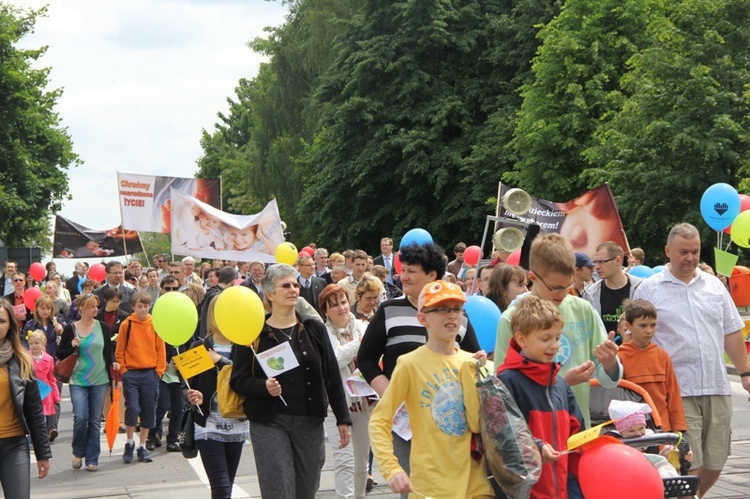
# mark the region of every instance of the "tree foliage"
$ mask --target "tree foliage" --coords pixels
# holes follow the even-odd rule
[[[251,48],[270,57],[254,79],[240,81],[228,113],[202,141],[201,176],[224,176],[225,205],[236,211],[256,211],[274,195],[297,240],[312,240],[335,247],[373,247],[382,235],[399,236],[412,227],[425,227],[446,247],[460,239],[477,242],[500,178],[541,198],[564,201],[606,181],[612,186],[631,244],[644,246],[656,261],[670,225],[686,219],[702,227],[697,207],[701,192],[719,180],[750,190],[748,147],[750,5],[744,0],[677,0],[496,0],[295,0],[285,25],[270,29],[268,37],[251,42]]]
[[[65,129],[61,126],[60,119],[54,108],[62,90],[47,90],[49,69],[36,69],[31,66],[46,52],[46,47],[32,50],[17,48],[16,43],[34,29],[37,17],[45,15],[46,10],[22,10],[0,3],[0,221],[0,237],[7,246],[38,246],[51,250],[49,217],[60,209],[63,201],[68,198],[68,167],[80,165],[78,157],[73,153],[72,142]]]
[[[221,115],[213,133],[204,132],[202,138],[203,154],[198,163],[200,177],[223,177],[224,191],[224,207],[239,214],[257,212],[273,197],[277,198],[282,216],[295,233],[308,222],[308,217],[296,217],[296,207],[301,197],[302,181],[294,160],[302,154],[306,143],[311,143],[320,111],[310,98],[334,57],[333,40],[343,29],[342,22],[350,18],[357,9],[357,3],[345,0],[308,0],[291,2],[287,22],[281,26],[267,29],[269,36],[251,41],[250,48],[269,57],[269,62],[262,65],[257,76],[253,80],[243,79],[235,90],[235,99],[229,99],[229,114]]]
[[[534,34],[530,25],[508,28],[507,21],[517,14],[510,2],[427,0],[394,2],[369,1],[340,41],[338,59],[317,95],[327,110],[319,135],[301,163],[307,174],[301,211],[316,214],[310,229],[338,246],[374,244],[383,235],[399,236],[412,227],[424,227],[444,244],[463,239],[478,241],[484,224],[484,215],[492,213],[485,201],[496,192],[499,175],[497,159],[481,149],[489,117],[507,100],[513,102],[512,91],[522,63],[516,53],[533,53],[533,40],[521,40],[521,32]],[[466,171],[493,172],[490,177],[470,174]],[[518,35],[513,41],[501,35],[510,33]],[[521,48],[510,50],[513,43],[521,43]]]
[[[669,225],[685,219],[711,232],[701,220],[698,201],[706,188],[716,182],[725,182],[736,186],[742,177],[750,176],[749,103],[750,63],[747,50],[750,45],[750,4],[743,0],[721,0],[708,2],[685,0],[673,6],[668,16],[659,17],[648,29],[649,47],[632,57],[622,84],[629,97],[593,135],[593,145],[584,153],[593,165],[585,174],[593,184],[608,180],[617,194],[623,219],[635,222],[627,224],[629,237],[636,241],[662,240]],[[709,247],[715,240],[713,235],[704,239]]]

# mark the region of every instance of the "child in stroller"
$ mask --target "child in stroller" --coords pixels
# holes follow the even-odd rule
[[[697,477],[685,475],[689,467],[690,449],[679,434],[661,432],[661,419],[649,394],[641,387],[626,380],[621,380],[616,388],[607,390],[602,388],[596,380],[591,380],[590,411],[592,426],[605,423],[613,419],[622,419],[610,417],[610,404],[614,401],[627,401],[639,405],[644,404],[652,411],[648,413],[643,409],[645,423],[640,424],[640,417],[633,417],[630,424],[624,425],[619,429],[626,431],[623,437],[631,437],[636,431],[645,435],[639,438],[627,438],[624,443],[639,448],[646,447],[645,453],[658,454],[661,445],[671,445],[676,447],[680,450],[679,475],[664,479],[665,491],[665,497],[678,497],[691,496],[697,493],[699,482]],[[615,425],[605,427],[604,431],[608,430],[617,432]],[[631,423],[637,421],[636,425]]]

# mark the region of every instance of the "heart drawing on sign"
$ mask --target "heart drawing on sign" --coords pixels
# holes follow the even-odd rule
[[[267,364],[271,369],[278,370],[283,370],[284,366],[284,358],[282,357],[272,357],[268,359]]]

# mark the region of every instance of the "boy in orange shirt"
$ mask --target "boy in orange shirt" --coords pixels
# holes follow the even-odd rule
[[[687,431],[687,428],[678,381],[668,354],[652,342],[656,330],[657,312],[653,304],[645,300],[639,299],[629,303],[625,309],[626,328],[629,333],[630,341],[621,345],[618,354],[624,370],[624,378],[644,388],[650,395],[661,418],[663,430],[668,432]]]
[[[135,427],[140,416],[140,445],[137,451],[138,461],[151,463],[152,459],[145,446],[149,430],[155,427],[156,411],[159,389],[159,381],[166,369],[166,351],[164,341],[156,334],[149,311],[152,299],[150,293],[141,291],[132,296],[131,302],[134,312],[120,324],[116,353],[116,357],[122,376],[125,401],[125,424],[127,432],[127,440],[123,457],[125,464],[133,461],[135,446],[133,436]]]

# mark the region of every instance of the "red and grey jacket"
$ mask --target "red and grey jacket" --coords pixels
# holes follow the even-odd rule
[[[579,431],[584,425],[582,414],[576,402],[573,392],[563,378],[557,376],[560,366],[556,363],[537,363],[524,357],[516,340],[512,339],[504,362],[497,370],[498,376],[510,391],[528,424],[531,433],[541,447],[545,443],[551,444],[556,451],[566,450],[568,438]],[[557,462],[543,464],[541,479],[532,488],[531,498],[567,498],[567,478],[569,469],[575,476],[577,469],[577,454],[563,455]]]

